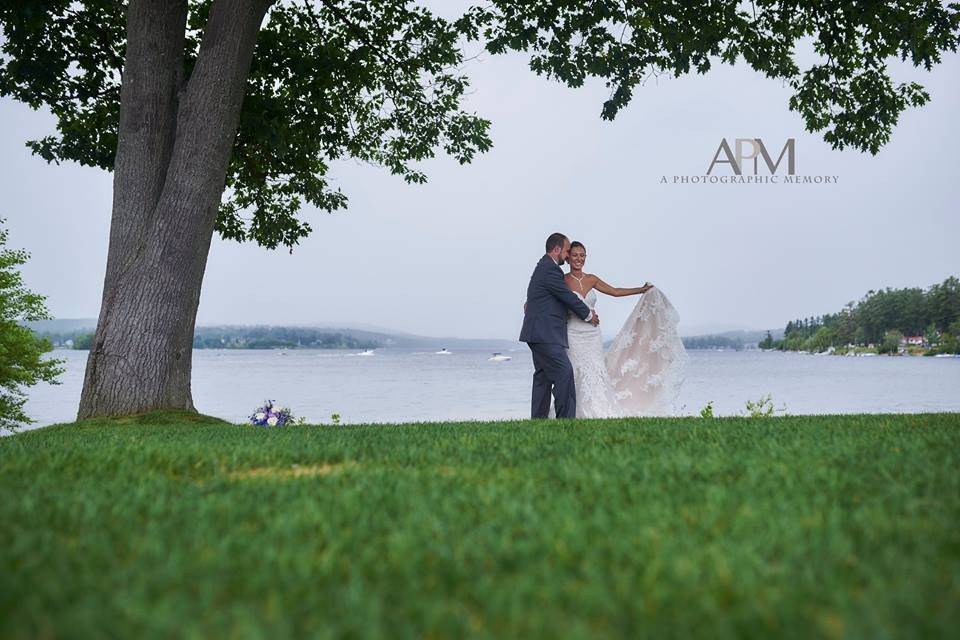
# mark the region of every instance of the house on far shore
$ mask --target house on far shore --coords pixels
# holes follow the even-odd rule
[[[925,338],[921,334],[916,336],[904,336],[900,341],[900,346],[920,346],[924,347],[927,346]]]

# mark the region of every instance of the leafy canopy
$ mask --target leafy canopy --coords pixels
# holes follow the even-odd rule
[[[256,242],[266,247],[293,246],[312,229],[298,214],[304,202],[330,212],[347,206],[346,195],[330,184],[330,161],[347,157],[382,166],[412,183],[427,179],[416,164],[441,150],[463,163],[491,147],[488,121],[461,108],[468,81],[461,71],[464,39],[480,41],[493,55],[517,50],[531,53],[531,70],[577,88],[590,77],[602,78],[611,90],[600,115],[611,121],[647,79],[662,74],[707,73],[713,64],[743,62],[794,89],[788,107],[801,115],[809,132],[819,131],[836,150],[850,147],[875,154],[889,139],[902,111],[929,102],[930,96],[918,82],[893,83],[886,65],[896,57],[928,70],[941,61],[942,51],[956,51],[960,29],[960,4],[928,0],[890,2],[786,0],[684,2],[609,0],[497,0],[470,9],[452,23],[406,0],[300,0],[275,3],[259,34],[217,228],[222,237]],[[47,161],[70,160],[110,170],[116,149],[121,74],[125,50],[124,3],[113,0],[8,0],[0,11],[4,33],[0,63],[0,94],[52,111],[58,122],[57,133],[27,144]],[[195,62],[210,1],[191,2],[185,39],[185,82]],[[820,60],[805,70],[795,62],[795,49],[809,40]]]
[[[630,101],[637,86],[660,74],[706,73],[717,60],[734,65],[741,58],[756,71],[787,82],[794,91],[788,106],[802,115],[809,131],[824,131],[824,137],[836,150],[849,146],[876,154],[889,139],[894,125],[906,107],[924,105],[930,97],[917,82],[894,84],[887,71],[887,61],[896,56],[928,70],[941,61],[941,51],[956,51],[960,32],[960,3],[943,4],[937,0],[908,0],[903,2],[786,0],[684,2],[671,0],[632,3],[628,0],[596,0],[592,2],[566,2],[559,0],[493,0],[487,7],[471,9],[458,24],[473,38],[483,38],[493,53],[515,50],[532,51],[531,69],[577,88],[589,77],[605,78],[611,93],[603,105],[601,117],[612,120]],[[795,51],[802,40],[809,38],[822,61],[802,71],[794,61]]]
[[[254,241],[269,248],[294,245],[312,229],[296,215],[305,202],[330,212],[346,206],[346,195],[329,183],[329,164],[334,160],[347,157],[385,167],[409,182],[424,182],[426,177],[415,165],[441,149],[464,164],[491,146],[488,121],[460,109],[469,82],[458,69],[464,58],[459,46],[460,34],[452,23],[402,1],[384,0],[369,2],[280,2],[271,9],[258,37],[216,229],[225,238]],[[125,3],[108,0],[15,0],[0,10],[5,39],[0,67],[0,92],[37,108],[48,107],[58,120],[57,133],[27,144],[47,161],[73,160],[85,165],[112,170],[118,137],[121,76],[125,51]],[[190,3],[185,41],[184,82],[196,62],[210,1]]]

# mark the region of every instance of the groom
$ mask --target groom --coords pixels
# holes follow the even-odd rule
[[[573,370],[567,354],[567,309],[571,310],[579,317],[595,326],[599,324],[599,318],[582,300],[566,286],[561,266],[568,257],[571,242],[562,233],[553,233],[546,240],[546,253],[535,267],[528,286],[524,320],[519,340],[527,343],[532,352],[534,367],[531,413],[531,418],[546,418],[549,412],[551,387],[553,393],[557,418],[572,418],[576,416],[576,396]]]

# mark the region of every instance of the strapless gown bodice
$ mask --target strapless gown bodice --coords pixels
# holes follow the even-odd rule
[[[600,334],[600,329],[592,324],[581,319],[573,310],[569,311],[568,329],[568,333],[573,332],[580,334]],[[596,290],[592,289],[584,296],[574,290],[574,292],[591,310],[595,309],[597,299]]]
[[[568,354],[574,370],[574,377],[577,396],[576,416],[580,418],[613,417],[620,415],[614,396],[613,386],[609,378],[603,358],[603,340],[600,328],[583,320],[571,310],[568,320]],[[574,293],[594,311],[597,299],[596,291],[592,289],[584,296],[574,290]]]

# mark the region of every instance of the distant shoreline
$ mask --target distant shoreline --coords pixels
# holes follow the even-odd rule
[[[791,353],[799,355],[824,356],[847,357],[907,357],[930,358],[960,358],[960,354],[952,354],[920,353],[916,352],[910,353],[883,353],[869,352],[857,353],[817,352],[771,349],[759,349],[757,350],[766,353]]]

